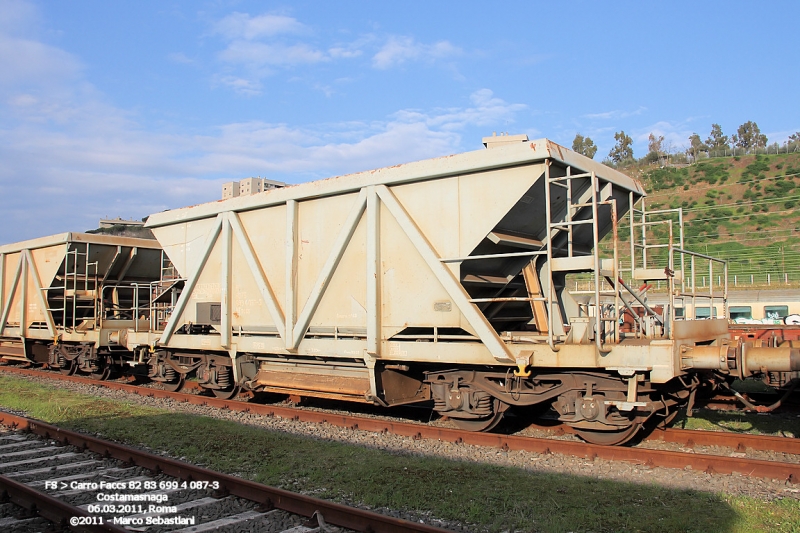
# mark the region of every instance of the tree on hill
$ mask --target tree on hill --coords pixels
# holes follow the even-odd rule
[[[720,150],[729,149],[729,140],[728,136],[724,135],[720,125],[715,123],[712,126],[710,134],[705,143],[710,150]]]
[[[761,147],[765,147],[767,144],[767,137],[765,134],[761,134],[760,130],[756,123],[752,121],[749,121],[739,126],[737,134],[732,137],[735,146],[739,147],[747,151]]]
[[[648,153],[645,157],[645,162],[650,163],[658,162],[664,152],[664,136],[657,136],[650,132],[648,139]]]
[[[579,133],[577,133],[573,141],[572,145],[572,149],[577,152],[581,154],[590,158],[593,158],[597,151],[597,148],[594,143],[592,139],[588,137],[584,137]]]
[[[693,133],[688,139],[690,142],[690,147],[687,151],[692,157],[696,161],[698,156],[700,152],[706,152],[709,150],[709,146],[701,141],[700,137],[697,133]]]
[[[663,148],[664,136],[656,136],[652,133],[650,133],[648,139],[648,151],[653,153],[660,154],[663,152]]]
[[[609,153],[609,158],[616,164],[633,159],[632,139],[622,131],[615,133],[616,144]]]

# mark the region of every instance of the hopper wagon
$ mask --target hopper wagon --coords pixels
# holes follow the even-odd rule
[[[115,367],[133,364],[132,353],[126,348],[127,331],[147,331],[157,327],[150,323],[157,317],[151,315],[152,290],[161,280],[162,250],[156,240],[81,233],[65,233],[57,235],[0,246],[0,355],[6,360],[45,364],[69,374],[80,371],[98,378],[107,378]]]
[[[434,410],[470,430],[490,430],[508,408],[551,404],[561,419],[589,441],[615,445],[630,439],[647,423],[666,423],[706,378],[776,371],[795,378],[800,365],[798,350],[748,347],[729,339],[727,319],[694,320],[674,316],[677,300],[698,299],[725,306],[725,291],[700,291],[686,280],[702,267],[718,274],[725,264],[683,249],[677,239],[661,246],[646,241],[651,225],[671,222],[645,212],[640,182],[546,139],[530,140],[523,136],[486,137],[486,149],[332,178],[151,215],[148,224],[184,283],[163,330],[128,334],[129,347],[151,350],[157,371],[175,388],[193,371],[202,386],[225,398],[241,389],[347,400],[389,406],[427,402]],[[622,278],[618,226],[626,212],[630,218],[630,250],[629,280],[659,280],[670,284],[670,301],[656,310]],[[567,277],[577,275],[590,276],[597,287],[588,299],[574,298],[567,290]],[[642,304],[647,311],[625,328],[623,311]],[[612,246],[601,249],[600,241],[608,235]]]
[[[588,442],[622,445],[644,429],[669,422],[684,403],[692,406],[697,390],[752,376],[790,390],[800,377],[800,347],[731,336],[728,331],[727,284],[704,286],[698,279],[728,279],[725,262],[684,249],[680,210],[645,210],[645,193],[639,181],[548,140],[508,135],[483,139],[486,149],[352,174],[154,214],[146,222],[157,241],[71,233],[0,247],[0,357],[49,365],[66,373],[78,371],[103,379],[120,370],[146,376],[178,391],[189,375],[216,397],[232,398],[242,390],[363,402],[385,407],[424,404],[466,430],[491,430],[509,409],[546,405]],[[720,318],[697,319],[680,311],[690,307],[720,308]],[[648,300],[646,288],[656,281],[669,289],[657,304]],[[591,282],[591,290],[575,293],[576,279]]]

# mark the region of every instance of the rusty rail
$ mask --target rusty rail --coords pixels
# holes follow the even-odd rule
[[[445,529],[379,514],[260,484],[179,461],[159,456],[116,443],[99,439],[42,422],[6,413],[0,413],[0,424],[20,429],[25,429],[43,437],[90,451],[108,457],[187,481],[198,480],[220,483],[220,494],[229,494],[256,502],[269,509],[276,508],[310,518],[315,512],[321,513],[327,523],[362,532],[383,533],[447,533]]]
[[[94,517],[90,515],[85,511],[8,478],[0,475],[0,493],[2,493],[2,501],[9,501],[31,512],[36,514],[60,527],[68,527],[73,531],[81,533],[109,532],[114,533],[128,533],[128,530],[121,528],[109,523],[91,523]],[[86,524],[71,525],[70,520],[76,517],[85,519]]]
[[[726,474],[734,472],[757,477],[780,479],[795,483],[800,482],[800,464],[713,455],[635,448],[602,446],[581,442],[498,434],[472,432],[413,423],[400,422],[269,405],[262,405],[232,400],[223,400],[195,394],[177,393],[114,382],[101,382],[87,378],[8,367],[0,367],[3,371],[80,382],[156,398],[168,398],[188,403],[313,423],[327,423],[335,426],[381,433],[389,433],[419,439],[428,439],[544,454],[555,453],[580,457],[629,462],[655,467],[683,469],[688,466],[697,471]],[[800,440],[781,437],[769,437],[718,432],[681,430],[666,430],[656,434],[665,441],[694,445],[730,446],[740,450],[748,448],[800,454]]]

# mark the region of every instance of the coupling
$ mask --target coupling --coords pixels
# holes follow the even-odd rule
[[[681,346],[681,369],[710,370],[716,370],[735,375],[742,379],[755,374],[771,372],[791,372],[800,371],[800,348],[786,347],[756,347],[753,343],[737,341],[731,344],[696,346],[685,345]]]

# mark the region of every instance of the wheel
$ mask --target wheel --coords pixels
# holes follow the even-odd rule
[[[459,429],[467,431],[478,432],[489,431],[498,425],[502,419],[508,405],[501,402],[495,399],[493,407],[493,414],[485,418],[476,419],[452,418],[451,419]]]
[[[239,394],[240,388],[237,386],[233,386],[229,389],[211,389],[215,397],[222,399],[226,399],[224,400],[235,398]]]
[[[61,373],[69,376],[74,375],[77,369],[77,366],[74,360],[66,360],[65,358],[64,364],[58,369]]]
[[[629,426],[625,426],[609,430],[599,430],[581,429],[575,428],[577,435],[587,442],[594,444],[608,446],[620,445],[626,443],[638,433],[642,426],[641,424],[632,424]]]
[[[161,382],[165,390],[172,392],[176,392],[180,391],[183,387],[185,383],[185,374],[177,374],[177,377],[169,381],[165,381]]]

